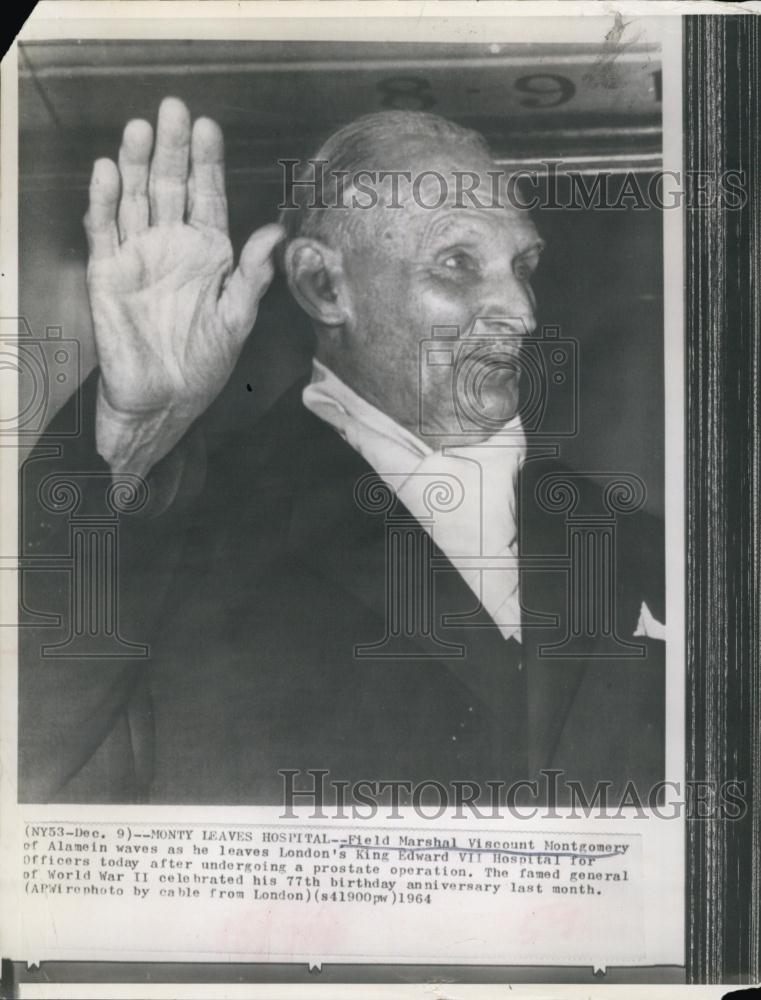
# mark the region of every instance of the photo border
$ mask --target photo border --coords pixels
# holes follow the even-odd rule
[[[748,983],[761,981],[761,733],[761,615],[759,506],[761,463],[759,388],[761,384],[761,130],[761,18],[749,15],[691,16],[684,17],[684,95],[685,169],[711,172],[715,178],[727,169],[745,170],[746,205],[731,214],[714,208],[686,213],[686,283],[687,663],[687,780],[720,782],[734,778],[746,782],[747,815],[740,821],[702,820],[687,823],[686,945],[687,973],[689,983]]]
[[[759,387],[761,380],[761,136],[761,21],[749,13],[684,15],[684,169],[710,171],[717,177],[728,169],[743,170],[748,200],[743,209],[729,213],[715,207],[685,213],[686,566],[686,777],[688,781],[745,781],[748,812],[742,821],[710,819],[686,823],[686,974],[688,983],[748,983],[761,981],[761,734],[761,615],[759,506],[761,462]],[[276,965],[141,963],[133,971],[127,963],[46,962],[45,973],[28,973],[20,963],[3,963],[3,997],[9,986],[5,974],[25,982],[52,980],[63,970],[65,979],[80,980],[86,968],[101,974],[109,971],[122,982],[211,982],[251,976],[250,982],[310,982],[307,968]],[[396,967],[343,966],[335,978],[320,974],[319,983],[418,981],[418,966]],[[454,981],[505,982],[504,967],[465,967],[463,979],[455,966],[446,968]],[[511,982],[536,982],[535,969],[509,967]],[[589,970],[575,969],[573,979],[557,979],[548,967],[546,982],[589,981]],[[631,982],[646,982],[651,969],[632,970]],[[93,981],[112,982],[114,977],[96,975]],[[366,976],[368,968],[377,970],[378,978]]]

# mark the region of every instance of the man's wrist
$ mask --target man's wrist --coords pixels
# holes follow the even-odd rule
[[[169,407],[141,413],[126,413],[112,407],[103,389],[103,384],[99,381],[96,410],[96,444],[98,452],[110,467],[113,474],[127,474],[146,477],[153,467],[171,451],[187,430],[193,420],[193,416],[178,407]]]

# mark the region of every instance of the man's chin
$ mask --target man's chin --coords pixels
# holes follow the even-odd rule
[[[481,392],[476,400],[460,400],[455,414],[449,413],[446,420],[441,421],[437,435],[440,445],[459,446],[478,443],[492,437],[519,415],[519,394],[517,380],[510,379],[499,386],[493,385]]]
[[[510,376],[494,381],[479,392],[477,398],[471,401],[467,401],[469,405],[461,407],[463,421],[490,434],[494,434],[518,415],[520,403],[519,382],[518,378]]]

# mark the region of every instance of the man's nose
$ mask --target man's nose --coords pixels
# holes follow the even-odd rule
[[[487,287],[481,311],[483,322],[495,327],[506,328],[512,336],[527,336],[533,333],[537,325],[535,313],[535,299],[527,282],[519,278],[511,271],[501,270],[493,275]]]

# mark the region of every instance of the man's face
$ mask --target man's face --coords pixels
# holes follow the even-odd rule
[[[379,207],[367,212],[366,226],[352,225],[352,249],[343,259],[354,306],[354,320],[342,348],[342,375],[361,395],[434,446],[483,439],[516,414],[518,403],[518,348],[521,338],[535,330],[535,300],[529,283],[543,245],[526,211],[489,205],[492,180],[484,172],[497,169],[476,153],[427,145],[397,156],[394,168],[421,172],[435,170],[445,178],[450,197],[438,209],[424,208],[440,200],[441,182],[431,176],[413,199],[410,184],[401,183],[401,208]],[[449,352],[457,365],[430,363],[420,343],[431,338],[436,326],[457,337]],[[477,170],[483,179],[477,195],[484,208],[473,207],[461,194],[457,207],[455,172]],[[421,413],[428,436],[421,431]],[[463,438],[463,417],[469,433]]]

